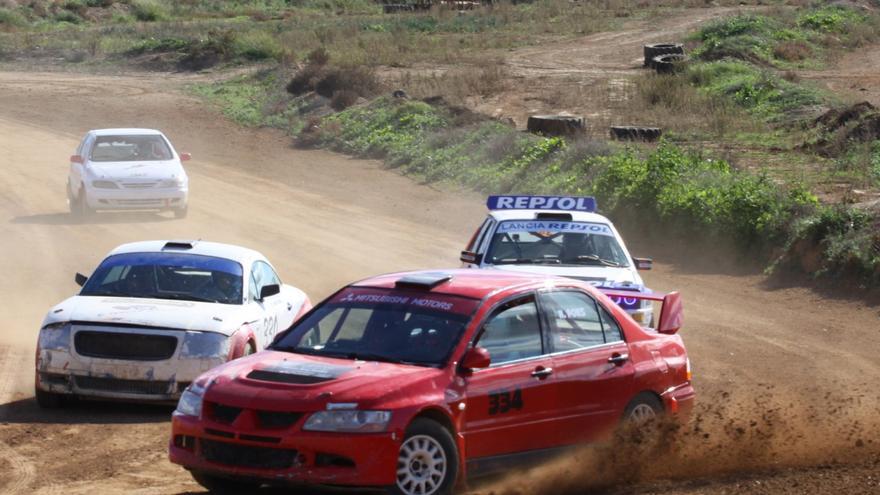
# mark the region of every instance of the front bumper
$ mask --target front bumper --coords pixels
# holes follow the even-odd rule
[[[39,349],[37,354],[36,377],[36,387],[40,390],[54,393],[99,398],[139,401],[173,402],[177,400],[184,389],[201,374],[225,362],[226,358],[181,358],[176,355],[165,361],[137,361],[91,358],[77,355],[75,351]]]
[[[96,210],[137,209],[181,209],[187,207],[188,195],[188,188],[158,188],[154,187],[141,189],[109,189],[89,188],[86,192],[86,201],[89,208]]]
[[[374,487],[393,485],[396,481],[396,465],[400,443],[400,434],[390,432],[371,434],[349,434],[300,431],[304,418],[291,428],[282,430],[264,429],[224,425],[207,420],[175,413],[172,420],[172,437],[169,447],[169,460],[190,470],[208,473],[223,477],[256,480],[272,484],[305,484]]]

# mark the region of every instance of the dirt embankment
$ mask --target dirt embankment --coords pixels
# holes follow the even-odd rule
[[[286,138],[275,133],[237,128],[178,92],[187,77],[106,77],[48,74],[0,73],[0,146],[7,168],[0,178],[0,274],[0,294],[8,307],[0,340],[0,463],[0,490],[10,493],[180,493],[198,490],[186,473],[164,460],[169,410],[89,403],[58,412],[39,411],[31,398],[34,341],[44,311],[74,291],[73,272],[89,272],[109,249],[123,242],[154,238],[204,238],[256,247],[275,262],[283,279],[308,291],[316,301],[343,283],[378,272],[453,265],[466,238],[485,213],[482,199],[468,192],[435,190],[385,171],[376,162],[356,161],[328,153],[292,150]],[[594,480],[595,466],[604,466],[599,481],[641,483],[626,490],[679,493],[740,493],[740,485],[785,483],[792,490],[867,493],[863,475],[877,474],[876,383],[880,378],[876,352],[880,345],[878,310],[851,301],[828,299],[802,288],[767,289],[761,276],[713,272],[660,261],[646,279],[657,290],[681,289],[688,309],[685,331],[702,405],[693,422],[669,443],[632,444],[628,448],[586,451],[575,464],[552,465],[494,489],[553,493],[559,487],[582,490]],[[88,224],[71,224],[65,212],[66,161],[85,129],[118,126],[161,127],[182,151],[194,152],[189,166],[192,204],[189,218],[180,221],[158,214],[105,214]],[[651,255],[651,245],[634,245],[635,255]]]

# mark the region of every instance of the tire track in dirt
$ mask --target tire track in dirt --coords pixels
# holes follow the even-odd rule
[[[26,353],[8,346],[0,347],[0,390],[0,405],[7,404],[15,399],[16,393],[22,370],[26,370],[31,366]],[[27,492],[36,475],[36,469],[33,461],[21,455],[13,448],[4,442],[0,442],[0,457],[6,460],[12,467],[9,478],[5,480],[5,485],[0,490],[0,494],[18,494]],[[0,408],[0,423],[6,419],[6,413]]]

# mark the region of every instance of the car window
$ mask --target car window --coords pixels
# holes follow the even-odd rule
[[[163,136],[151,134],[152,135],[119,135],[97,136],[91,148],[90,160],[94,162],[113,162],[169,160],[173,157],[169,147]]]
[[[339,292],[295,324],[291,331],[273,345],[274,349],[299,353],[346,358],[437,365],[445,361],[460,338],[468,321],[479,304],[479,300],[444,294],[433,294],[422,291],[352,287]]]
[[[568,265],[608,266],[623,267],[629,266],[629,261],[623,249],[609,226],[601,223],[548,220],[503,221],[499,224],[492,237],[486,258],[487,263],[496,264],[517,264],[534,263]]]
[[[616,319],[603,307],[599,305],[601,319],[606,342],[613,342],[624,341],[622,331]]]
[[[258,260],[257,264],[258,264],[263,275],[262,276],[263,285],[269,285],[274,284],[281,285],[280,280],[276,273],[271,266],[264,262]]]
[[[484,324],[482,333],[477,344],[489,351],[492,365],[502,364],[508,362],[544,354],[543,347],[541,329],[538,317],[537,307],[533,296],[503,304]]]
[[[603,333],[603,327],[600,315],[594,300],[585,294],[574,291],[560,291],[541,294],[541,302],[549,323],[550,339],[554,352],[560,352],[590,347],[606,343]]]
[[[79,294],[83,296],[104,296],[187,300],[228,304],[241,304],[242,278],[242,266],[236,262],[228,259],[183,253],[150,252],[146,253],[127,253],[110,256],[103,261],[88,280]]]

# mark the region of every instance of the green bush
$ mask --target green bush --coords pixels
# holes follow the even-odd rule
[[[166,20],[170,17],[169,16],[164,5],[157,0],[135,0],[131,3],[133,16],[139,21],[144,22],[156,22]]]
[[[7,8],[0,8],[0,26],[25,27],[23,26],[29,25],[27,19],[18,11]]]
[[[256,31],[239,35],[235,38],[233,51],[240,56],[250,60],[277,60],[281,58],[284,53],[284,49],[277,38],[266,32],[262,31]]]
[[[853,10],[842,6],[830,6],[804,13],[797,19],[797,26],[818,31],[831,32],[843,32],[848,25],[862,21],[866,17]]]

